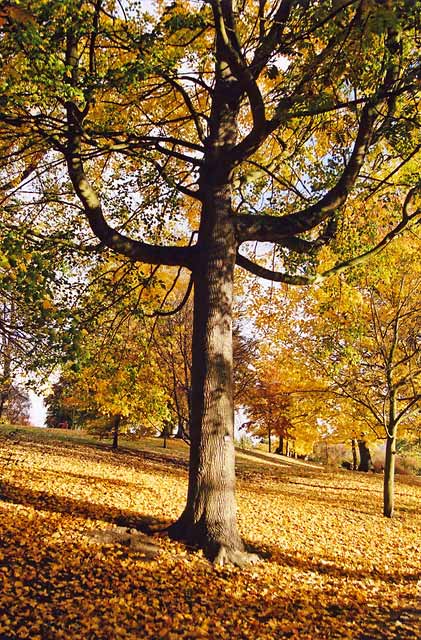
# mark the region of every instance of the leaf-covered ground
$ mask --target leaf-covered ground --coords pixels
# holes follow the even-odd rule
[[[348,638],[374,640],[379,638],[414,639],[420,637],[420,483],[403,479],[397,482],[397,515],[392,521],[381,517],[381,478],[370,474],[334,473],[309,467],[265,465],[262,459],[239,466],[238,495],[241,528],[245,541],[263,557],[262,562],[245,570],[211,567],[199,553],[190,551],[163,537],[137,538],[133,547],[108,541],[110,534],[137,524],[166,522],[177,517],[183,507],[186,488],[185,452],[178,449],[161,450],[111,453],[107,448],[23,436],[13,437],[0,436],[0,533],[0,638],[110,640],[146,638],[176,640],[180,638],[239,639],[263,640],[285,638],[305,640]]]

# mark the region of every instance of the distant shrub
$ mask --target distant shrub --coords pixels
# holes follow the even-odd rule
[[[376,457],[373,461],[373,471],[376,473],[383,473],[384,469],[384,459],[379,458],[381,457]]]
[[[421,475],[421,460],[417,456],[403,455],[397,455],[395,463],[395,473],[401,475]],[[384,470],[384,457],[376,456],[373,462],[374,471],[381,474]]]
[[[395,468],[396,474],[407,475],[421,475],[421,467],[420,460],[416,456],[402,455],[398,455],[396,460],[396,464]]]
[[[326,465],[327,468],[331,469],[340,467],[344,467],[347,462],[351,462],[350,453],[350,447],[342,443],[336,444],[326,444],[326,442],[318,442],[314,447],[313,454],[307,459]]]
[[[242,449],[252,449],[256,447],[256,438],[251,437],[244,434],[243,434],[236,440],[235,444],[241,448]]]

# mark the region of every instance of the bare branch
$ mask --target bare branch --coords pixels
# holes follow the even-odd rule
[[[150,318],[159,316],[166,317],[170,316],[175,315],[180,312],[187,302],[190,296],[193,286],[193,278],[194,277],[190,276],[189,282],[185,293],[181,301],[174,309],[167,311],[162,311],[161,309],[153,311],[151,314],[144,314],[145,316]]]
[[[291,275],[286,273],[273,271],[263,267],[253,262],[241,254],[237,253],[236,262],[237,265],[255,275],[264,279],[273,281],[286,283],[294,285],[308,285],[314,283],[318,276],[309,276]]]

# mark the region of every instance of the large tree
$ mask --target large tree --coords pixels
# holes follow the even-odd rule
[[[104,0],[72,0],[49,2],[34,0],[4,7],[1,17],[2,88],[0,123],[2,154],[9,189],[29,177],[33,197],[14,195],[14,207],[6,212],[15,225],[38,227],[39,232],[80,248],[92,246],[85,221],[99,242],[98,250],[108,248],[135,261],[190,270],[194,293],[189,483],[186,507],[169,534],[202,547],[215,561],[242,564],[246,559],[236,519],[233,427],[232,320],[234,267],[238,265],[261,277],[299,285],[314,282],[360,258],[354,254],[320,274],[317,252],[339,232],[358,232],[347,203],[366,197],[372,203],[391,196],[394,203],[393,227],[380,242],[359,247],[365,256],[377,251],[414,220],[415,189],[408,176],[395,188],[405,162],[417,153],[417,110],[416,93],[419,71],[415,37],[417,3],[368,0],[299,1],[295,0],[211,0],[200,3],[145,3],[146,14],[131,5]],[[274,243],[276,271],[256,263],[247,253],[246,243]],[[386,161],[390,167],[390,176],[378,173]],[[397,207],[403,206],[403,217],[396,219]],[[66,223],[58,213],[67,210]],[[184,238],[192,231],[191,243]]]

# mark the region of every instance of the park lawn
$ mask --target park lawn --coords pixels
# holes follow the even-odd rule
[[[273,458],[254,458],[250,452],[239,460],[238,496],[240,527],[246,543],[263,558],[260,563],[245,569],[215,568],[197,553],[158,534],[152,537],[133,532],[126,540],[123,527],[158,528],[178,517],[184,504],[187,481],[187,446],[171,441],[166,450],[161,440],[146,440],[136,444],[124,441],[122,450],[114,454],[107,445],[77,434],[30,429],[11,432],[3,427],[0,433],[0,640],[19,638],[54,640],[61,638],[87,640],[210,638],[264,640],[289,637],[304,640],[351,638],[374,640],[378,638],[415,639],[421,636],[419,612],[420,578],[421,485],[417,479],[398,477],[396,517],[391,520],[382,517],[382,478],[378,475],[326,470],[315,467],[272,463]]]

